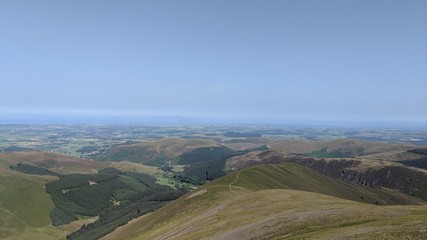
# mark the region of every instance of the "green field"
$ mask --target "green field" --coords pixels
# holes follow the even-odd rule
[[[49,194],[45,190],[44,186],[47,182],[56,180],[58,177],[36,176],[29,176],[19,173],[7,173],[6,170],[1,170],[0,179],[0,239],[61,239],[65,238],[66,233],[59,229],[52,227],[49,214],[54,205]]]

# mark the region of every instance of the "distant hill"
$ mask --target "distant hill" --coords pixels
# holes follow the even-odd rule
[[[50,152],[34,151],[25,151],[21,152],[12,152],[0,154],[0,167],[7,167],[21,163],[30,164],[39,167],[46,168],[52,171],[65,174],[72,173],[95,173],[99,169],[105,168],[107,165],[104,163],[88,159],[83,159],[72,157]]]
[[[302,140],[288,140],[275,142],[270,145],[270,149],[278,152],[294,154],[303,154],[307,156],[323,158],[347,158],[370,154],[387,152],[388,151],[405,151],[415,147],[411,145],[401,144],[390,144],[386,143],[365,141],[350,139],[336,139],[338,140],[326,141]]]
[[[427,167],[425,156],[414,154],[419,157],[414,159],[413,153],[401,152],[393,152],[381,154],[364,155],[356,158],[315,158],[302,155],[291,155],[273,151],[263,151],[261,152],[253,152],[228,159],[226,163],[226,168],[230,170],[236,170],[246,168],[252,166],[273,163],[296,163],[302,166],[309,168],[327,176],[343,180],[347,182],[351,182],[371,187],[385,187],[397,190],[412,196],[427,200],[427,171],[422,168]],[[399,161],[399,156],[406,157]]]
[[[168,161],[176,161],[177,157],[198,147],[209,147],[220,146],[215,141],[209,140],[198,140],[196,139],[188,140],[172,138],[165,138],[158,141],[154,141],[138,143],[127,145],[122,145],[114,147],[106,151],[107,152],[98,158],[102,160],[119,161],[128,161],[141,163],[149,165],[159,166]]]
[[[385,239],[399,239],[403,236],[419,240],[424,235],[423,230],[427,221],[427,206],[422,201],[397,192],[385,189],[364,187],[324,176],[305,167],[292,164],[258,166],[242,170],[215,180],[183,196],[177,200],[153,213],[132,221],[103,239],[248,239],[252,238],[263,239],[277,239],[286,236],[290,239],[314,238],[319,239],[329,239],[333,236],[337,239],[356,237],[367,239],[377,239],[381,236]],[[411,206],[391,206],[386,204],[416,204]]]
[[[226,139],[221,142],[221,144],[230,148],[234,150],[243,150],[253,148],[255,148],[269,144],[273,142],[273,140],[268,138],[232,138],[230,139]]]

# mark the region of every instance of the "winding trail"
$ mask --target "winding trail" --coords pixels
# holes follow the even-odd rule
[[[232,185],[236,183],[238,180],[240,173],[239,171],[236,176],[236,178],[233,182],[228,185],[230,190],[233,194],[237,196],[237,193],[236,192],[232,190]]]

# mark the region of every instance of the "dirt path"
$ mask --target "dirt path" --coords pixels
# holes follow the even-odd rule
[[[237,193],[236,192],[232,190],[232,185],[236,183],[238,180],[240,172],[238,174],[237,172],[236,178],[233,182],[228,185],[230,190],[233,194],[237,196]]]

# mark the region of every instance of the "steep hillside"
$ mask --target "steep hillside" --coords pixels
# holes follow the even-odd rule
[[[272,163],[296,163],[316,171],[327,176],[340,179],[348,182],[352,182],[371,187],[385,187],[397,190],[402,192],[422,199],[427,200],[427,170],[418,167],[425,163],[425,156],[420,155],[417,160],[404,161],[397,161],[397,158],[392,158],[392,161],[388,161],[384,154],[376,154],[353,158],[314,158],[310,157],[286,154],[272,151],[264,151],[255,154],[255,152],[240,156],[231,158],[227,160],[227,169],[236,170],[246,168],[251,166]],[[406,152],[400,152],[398,156],[406,156]],[[375,157],[380,155],[381,158]],[[411,166],[405,166],[411,164]]]
[[[394,237],[399,238],[400,234],[416,237],[422,236],[427,217],[427,206],[378,206],[370,203],[387,204],[422,204],[423,202],[397,192],[384,189],[363,187],[330,178],[298,165],[291,164],[258,166],[233,173],[209,183],[185,195],[177,200],[153,213],[142,217],[118,229],[103,239],[199,239],[207,237],[211,239],[271,239],[286,236],[296,239],[301,239],[305,237],[312,237],[328,239],[333,235],[340,239],[352,236],[375,236],[383,233],[383,229],[391,229],[384,237]],[[394,224],[399,224],[399,228],[393,228]]]
[[[207,140],[189,140],[169,138],[165,138],[158,141],[153,141],[113,147],[99,158],[103,160],[120,161],[128,161],[141,163],[151,165],[159,166],[170,160],[173,161],[177,160],[177,157],[198,147],[213,147],[218,145],[215,141]]]

